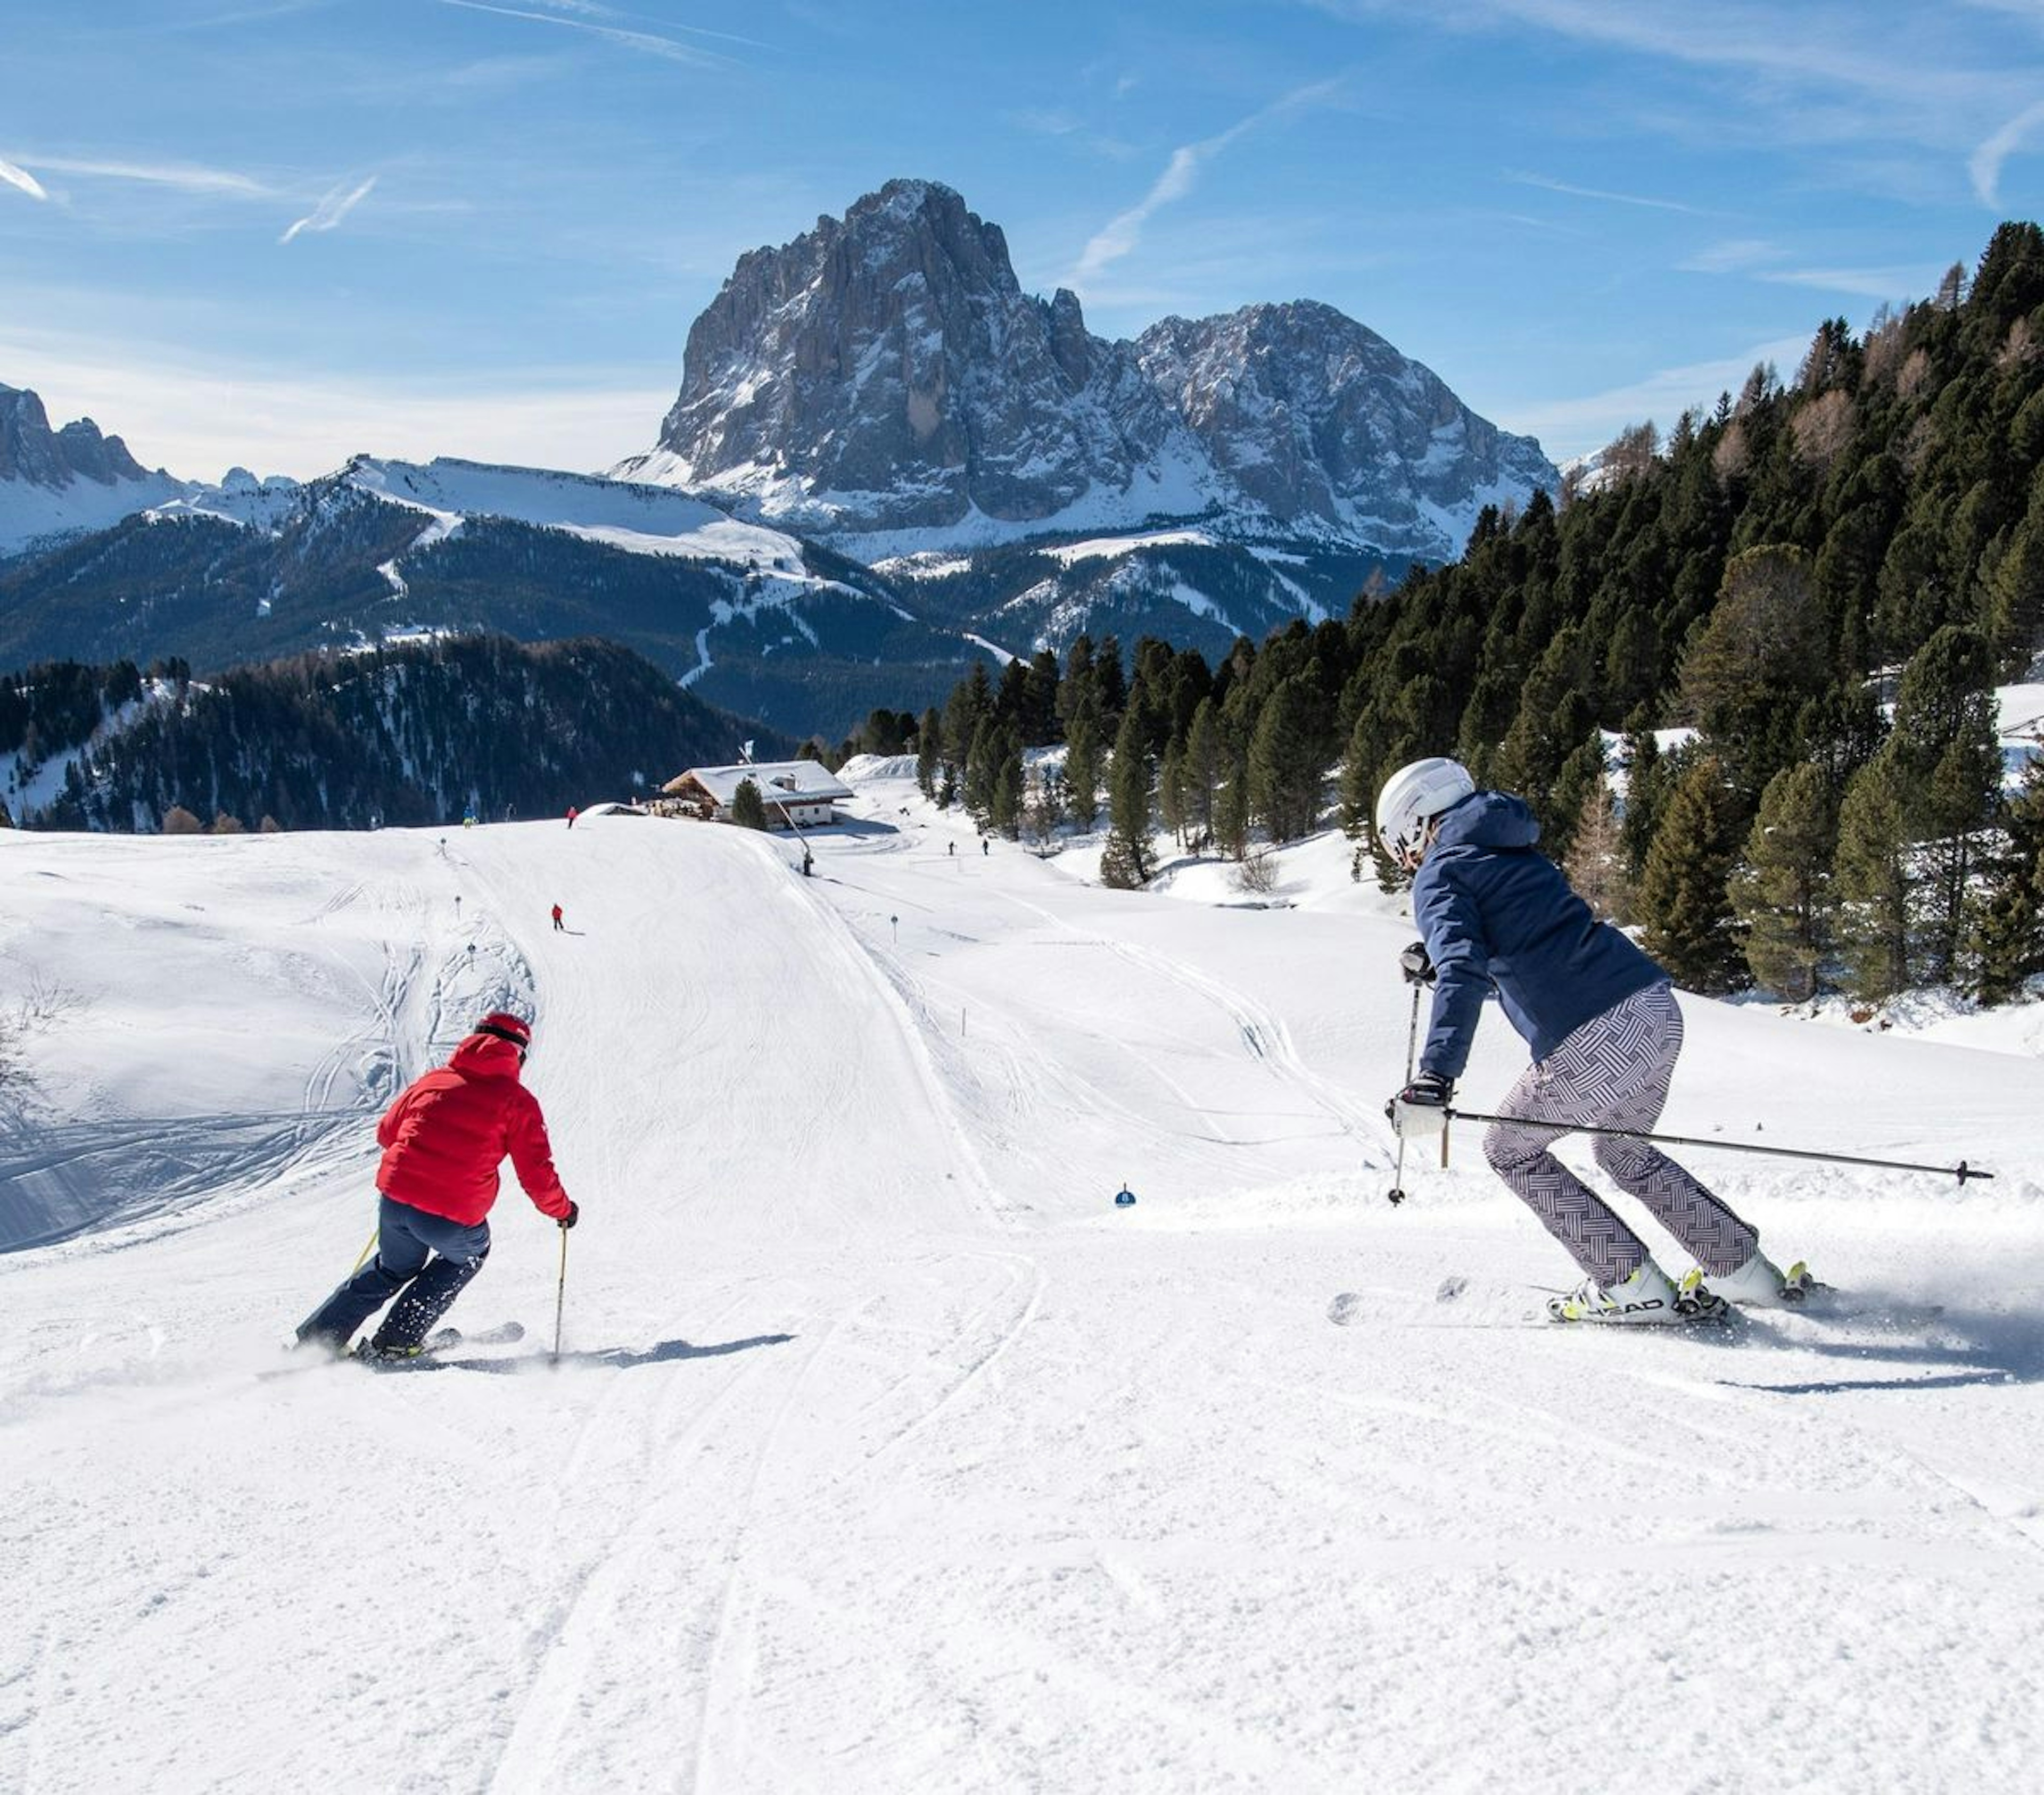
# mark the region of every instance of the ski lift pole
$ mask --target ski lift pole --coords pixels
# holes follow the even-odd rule
[[[1558,1135],[1572,1133],[1635,1140],[1650,1143],[1754,1154],[1888,1170],[1913,1172],[1956,1178],[1961,1186],[1969,1180],[1992,1179],[1996,1175],[1960,1160],[1955,1167],[1709,1138],[1687,1137],[1531,1116],[1510,1116],[1451,1108],[1447,1113],[1450,1120],[1502,1125],[1509,1127],[1549,1130]]]

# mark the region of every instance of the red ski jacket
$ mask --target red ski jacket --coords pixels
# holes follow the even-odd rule
[[[376,1183],[392,1199],[467,1225],[486,1218],[499,1192],[499,1164],[508,1153],[521,1183],[538,1210],[552,1218],[564,1218],[571,1206],[552,1162],[550,1143],[538,1100],[519,1082],[519,1050],[510,1043],[487,1035],[471,1035],[458,1046],[448,1065],[419,1077],[395,1102],[380,1122],[377,1138],[383,1153]]]

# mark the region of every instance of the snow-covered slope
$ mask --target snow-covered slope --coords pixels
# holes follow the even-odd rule
[[[510,467],[440,458],[425,465],[359,457],[343,474],[346,483],[386,500],[428,512],[446,534],[467,517],[498,517],[556,529],[632,552],[726,560],[784,573],[802,573],[800,546],[786,535],[739,522],[704,502],[670,489],[551,470]]]
[[[1567,1262],[1458,1134],[1451,1170],[1408,1161],[1397,1211],[1381,1100],[1403,1072],[1407,1017],[1394,901],[1340,881],[1338,843],[1288,856],[1279,910],[1222,907],[1185,869],[1171,895],[1114,895],[929,811],[897,765],[860,770],[859,821],[817,838],[810,880],[786,842],[623,815],[461,831],[175,840],[1,835],[0,996],[37,971],[78,995],[34,1044],[40,1094],[1,1136],[0,1538],[0,1786],[29,1791],[299,1788],[776,1790],[1573,1788],[1631,1763],[1677,1789],[2025,1788],[2044,1739],[2044,1352],[2037,1325],[2044,1149],[2034,1058],[1836,1030],[1696,999],[1668,1126],[1678,1132],[1992,1166],[1988,1185],[1700,1153],[1692,1158],[1784,1256],[1805,1255],[1850,1294],[1847,1316],[1759,1320],[1732,1336],[1611,1338],[1518,1323]],[[538,1018],[530,1074],[584,1222],[567,1239],[564,1359],[548,1369],[562,1238],[508,1190],[491,1260],[454,1318],[525,1322],[528,1340],[409,1373],[291,1365],[274,1344],[363,1249],[378,1106],[486,1008],[510,1002]],[[1493,1016],[1464,1087],[1478,1104],[1500,1095],[1519,1055]],[[1353,1327],[1323,1318],[1337,1289],[1360,1295]]]

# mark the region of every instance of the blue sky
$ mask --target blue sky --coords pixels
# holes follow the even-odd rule
[[[2044,0],[1688,4],[1645,0],[1170,0],[1151,5],[790,0],[688,6],[659,0],[8,0],[0,132],[0,380],[40,390],[57,420],[90,413],[150,464],[212,478],[230,464],[310,476],[362,450],[594,469],[649,444],[679,382],[686,329],[745,248],[786,240],[896,175],[942,179],[1004,230],[1024,288],[1075,287],[1096,332],[1130,336],[1157,318],[1301,297],[1331,302],[1431,366],[1477,411],[1566,457],[1731,386],[1763,355],[1792,363],[1819,320],[1926,294],[1951,262],[1973,263],[1999,219],[2044,213]]]

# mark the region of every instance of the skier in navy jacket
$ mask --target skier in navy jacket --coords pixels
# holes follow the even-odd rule
[[[1485,997],[1494,990],[1507,1016],[1531,1048],[1534,1062],[1499,1107],[1500,1114],[1564,1122],[1562,1128],[1493,1125],[1483,1141],[1486,1159],[1577,1260],[1585,1278],[1577,1291],[1549,1304],[1556,1320],[1661,1323],[1719,1313],[1724,1301],[1769,1305],[1801,1300],[1812,1282],[1800,1263],[1785,1275],[1760,1252],[1758,1233],[1681,1167],[1642,1141],[1602,1135],[1593,1150],[1599,1166],[1644,1204],[1698,1262],[1677,1285],[1658,1268],[1639,1237],[1550,1151],[1571,1126],[1650,1130],[1662,1110],[1682,1040],[1682,1022],[1666,973],[1619,931],[1598,921],[1553,863],[1535,850],[1539,826],[1520,799],[1477,789],[1466,769],[1450,759],[1412,762],[1387,781],[1376,807],[1377,832],[1394,859],[1414,871],[1413,908],[1424,942],[1407,953],[1408,976],[1434,982],[1435,996],[1418,1075],[1386,1107],[1401,1136],[1432,1134],[1444,1129],[1454,1083],[1465,1069]]]

